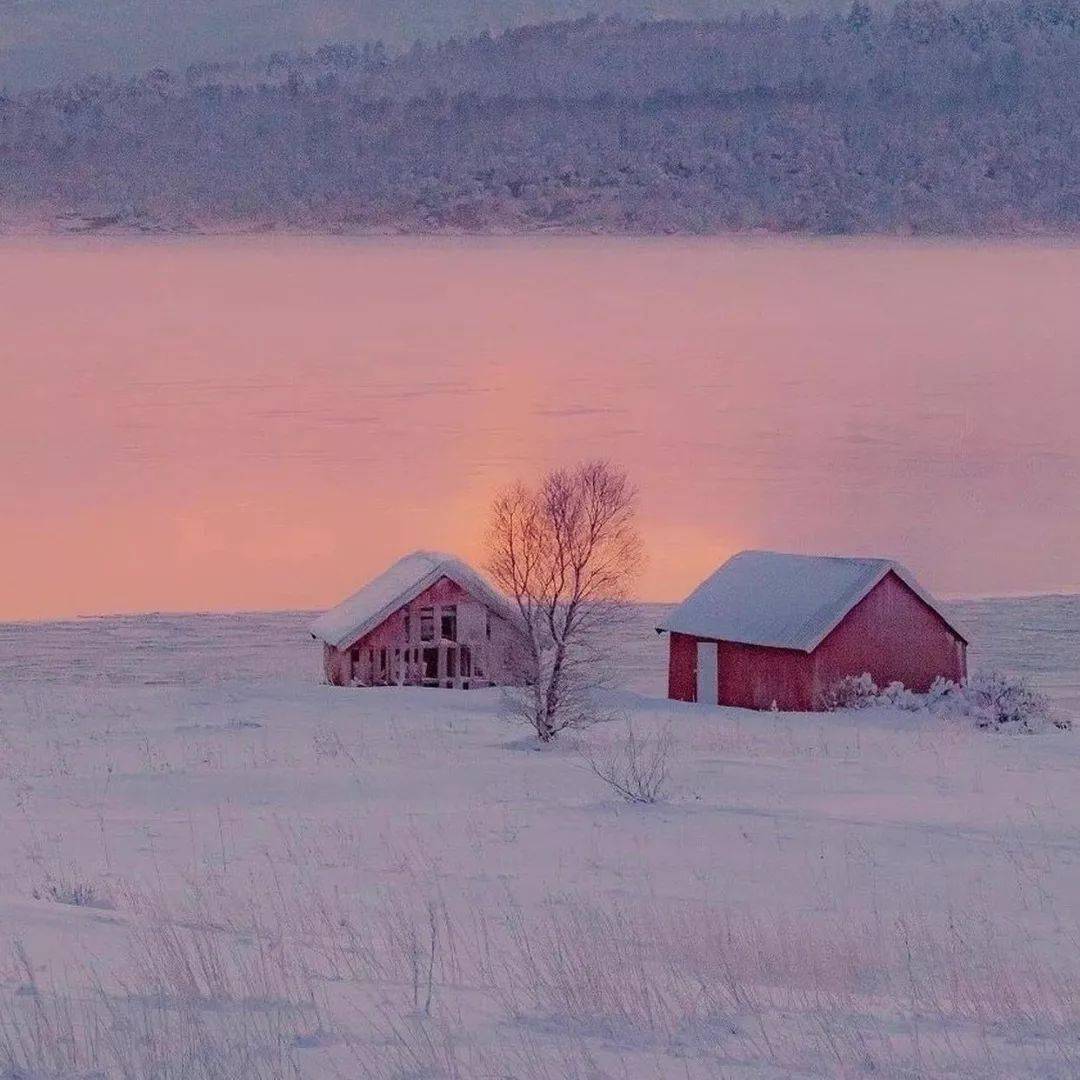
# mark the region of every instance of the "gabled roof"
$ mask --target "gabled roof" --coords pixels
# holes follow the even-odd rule
[[[903,565],[888,559],[815,556],[751,550],[734,555],[689,595],[657,628],[698,637],[811,652],[831,633],[845,616],[890,572],[895,574],[963,640],[964,636]]]
[[[455,556],[434,551],[417,551],[403,557],[344,601],[315,620],[310,627],[312,635],[338,648],[347,648],[383,622],[388,617],[443,577],[450,579],[475,598],[508,619],[516,619],[516,609],[483,575]]]

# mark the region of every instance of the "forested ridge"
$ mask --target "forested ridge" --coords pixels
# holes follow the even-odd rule
[[[122,81],[104,77],[0,98],[0,220],[12,227],[30,221],[75,228],[453,231],[571,231],[613,233],[701,233],[756,229],[813,233],[952,233],[1075,232],[1080,224],[1080,0],[976,1],[948,8],[933,0],[906,0],[885,12],[857,3],[846,14],[752,15],[712,22],[587,19],[529,27],[390,54],[378,44],[336,45],[239,64],[203,64]]]

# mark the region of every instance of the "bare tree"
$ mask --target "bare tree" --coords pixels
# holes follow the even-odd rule
[[[527,638],[526,689],[515,702],[515,711],[532,725],[541,741],[548,742],[565,728],[581,724],[587,717],[586,692],[602,680],[604,648],[616,622],[622,617],[630,587],[642,564],[642,546],[635,522],[636,494],[623,469],[600,459],[550,472],[534,489],[518,482],[500,493],[493,504],[488,535],[488,570],[502,589],[516,602]]]

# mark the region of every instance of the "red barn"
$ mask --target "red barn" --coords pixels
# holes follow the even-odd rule
[[[341,686],[414,685],[462,689],[515,683],[525,643],[515,606],[484,577],[461,560],[438,552],[418,551],[405,556],[336,607],[319,617],[310,627],[312,636],[323,643],[324,672],[329,683]]]
[[[821,707],[825,693],[843,677],[869,673],[880,687],[897,680],[913,691],[925,692],[939,675],[958,682],[966,676],[966,639],[902,565],[887,559],[810,556],[748,550],[732,557],[673,611],[657,632],[670,632],[669,698],[759,709],[810,710]]]

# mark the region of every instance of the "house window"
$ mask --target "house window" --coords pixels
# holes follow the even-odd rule
[[[457,610],[455,605],[443,607],[441,610],[441,638],[444,640],[453,641],[457,641]]]
[[[410,614],[407,608],[404,613],[404,639],[407,643],[411,640],[410,631],[411,628],[410,623]]]
[[[432,647],[422,649],[423,665],[423,681],[428,682],[437,683],[438,679],[438,648]]]
[[[425,607],[420,609],[420,641],[433,641],[435,636],[434,627],[434,607]]]
[[[446,651],[446,673],[448,681],[452,681],[456,679],[457,675],[457,666],[458,650],[454,648],[448,648]]]
[[[459,650],[460,656],[460,674],[463,679],[467,679],[472,675],[471,660],[471,653],[468,646],[461,646]]]

